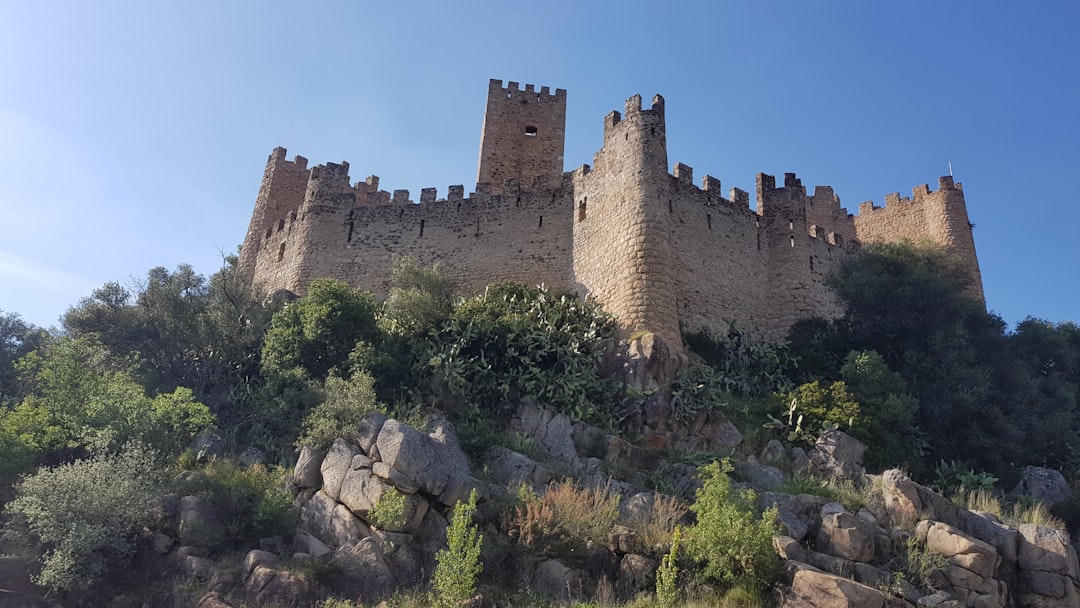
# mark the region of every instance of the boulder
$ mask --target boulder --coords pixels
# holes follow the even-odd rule
[[[372,451],[383,426],[387,420],[386,416],[379,412],[374,412],[364,419],[358,427],[356,435],[356,445],[366,454],[373,457]]]
[[[816,442],[814,448],[808,453],[811,469],[818,475],[824,477],[841,477],[854,480],[860,479],[865,473],[865,455],[867,445],[840,430],[829,430],[822,433]]]
[[[775,490],[785,483],[785,477],[782,471],[775,467],[748,461],[735,462],[734,469],[734,474],[751,485],[755,490],[762,491],[760,490],[770,491]]]
[[[230,604],[217,592],[212,591],[206,594],[201,598],[195,608],[233,608],[232,604]]]
[[[313,605],[317,594],[317,588],[314,583],[293,572],[278,570],[262,565],[257,565],[244,582],[243,589],[248,601],[247,605],[256,607],[269,606],[308,606]]]
[[[393,488],[382,479],[374,475],[371,468],[350,469],[343,480],[338,500],[358,516],[367,519],[368,514],[380,500],[385,492]]]
[[[382,461],[414,481],[421,490],[428,494],[437,496],[443,493],[451,479],[469,476],[467,461],[448,422],[437,423],[431,434],[426,435],[396,420],[390,419],[383,424],[375,445]]]
[[[656,334],[649,332],[627,343],[625,347],[616,359],[622,368],[618,374],[628,387],[643,392],[651,392],[670,387],[680,369],[687,366],[689,361],[687,356],[682,350],[680,345],[671,346],[666,341]]]
[[[876,527],[843,509],[838,503],[830,503],[822,508],[821,524],[817,536],[817,547],[821,552],[859,562],[871,562],[875,554],[875,541]]]
[[[905,473],[898,469],[890,469],[881,474],[882,492],[885,508],[892,526],[914,531],[915,524],[922,518],[941,522],[958,528],[960,508],[940,495],[910,480]]]
[[[1066,533],[1053,529],[1033,524],[1024,524],[1019,526],[1020,539],[1019,540],[1018,563],[1020,570],[1035,570],[1060,574],[1080,583],[1080,568],[1078,568],[1077,555]]]
[[[358,518],[345,506],[338,503],[321,491],[315,494],[301,509],[301,522],[317,537],[331,547],[347,546],[355,543],[361,539],[370,535],[370,530],[366,524]]]
[[[1023,471],[1021,480],[1009,495],[1016,497],[1024,495],[1035,498],[1050,507],[1066,501],[1071,498],[1072,492],[1070,487],[1064,476],[1056,470],[1032,466],[1026,466]]]
[[[788,566],[792,574],[791,595],[786,598],[782,606],[788,608],[883,608],[886,603],[884,595],[878,590],[845,578],[825,573],[808,565],[797,562],[789,561]]]
[[[382,553],[376,540],[370,537],[351,545],[338,548],[333,555],[332,562],[340,568],[344,577],[349,581],[348,590],[362,597],[365,602],[387,595],[393,591],[396,585],[393,574]]]
[[[967,570],[985,579],[992,579],[999,561],[996,549],[987,543],[970,536],[953,527],[943,523],[924,520],[918,524],[916,531],[919,540],[925,544],[927,550],[949,558],[950,564]],[[953,584],[977,591],[980,587],[972,587],[957,583]]]
[[[322,478],[322,492],[334,500],[338,500],[341,486],[352,465],[354,457],[361,453],[359,448],[343,439],[339,438],[335,440],[329,449],[320,466]]]
[[[799,542],[803,541],[817,522],[821,507],[828,502],[826,498],[812,495],[794,495],[770,492],[760,492],[758,496],[758,508],[763,511],[769,507],[776,506],[778,514],[777,522],[787,534]]]
[[[186,545],[209,547],[214,545],[220,541],[225,533],[224,522],[218,509],[207,499],[200,496],[183,496],[180,501],[178,517],[178,532],[180,540]]]
[[[517,415],[512,419],[509,426],[511,430],[523,433],[532,438],[539,452],[544,456],[569,467],[575,471],[579,470],[582,465],[573,440],[573,423],[568,416],[539,407],[533,399],[525,398],[521,402]]]
[[[332,549],[316,537],[305,532],[297,531],[293,536],[293,545],[296,551],[305,553],[314,558],[320,558],[332,553]]]
[[[257,566],[265,566],[269,568],[276,568],[280,566],[280,558],[275,554],[266,551],[258,550],[251,550],[246,554],[244,559],[241,564],[240,571],[241,578],[245,580],[249,578]]]
[[[590,595],[587,590],[588,574],[582,570],[568,567],[558,560],[554,559],[549,559],[538,564],[532,575],[531,584],[532,589],[546,596],[558,599],[580,602]]]
[[[305,446],[302,448],[293,473],[293,481],[296,486],[300,488],[321,488],[323,481],[321,470],[322,462],[326,455],[326,450],[319,450]]]
[[[655,589],[656,572],[659,564],[656,560],[640,554],[625,554],[619,562],[619,571],[617,585],[617,592],[620,597],[628,598],[636,596],[640,592]]]
[[[219,430],[213,426],[209,426],[198,433],[193,439],[191,445],[191,449],[196,455],[196,459],[201,461],[213,457],[219,457],[224,455],[227,447],[226,442]]]
[[[490,481],[512,489],[517,489],[520,485],[525,484],[535,489],[545,485],[555,477],[552,471],[524,455],[501,446],[495,446],[486,453],[484,461]]]

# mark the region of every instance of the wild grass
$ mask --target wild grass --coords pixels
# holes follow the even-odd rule
[[[637,534],[648,552],[658,554],[665,552],[672,541],[672,537],[677,525],[687,514],[689,509],[682,501],[674,497],[656,493],[653,497],[651,507],[640,517],[631,519],[625,522],[627,526]]]
[[[851,480],[843,478],[822,479],[803,472],[796,472],[779,488],[780,492],[791,494],[808,494],[821,496],[840,503],[851,512],[857,511],[870,502],[871,487],[867,486],[860,486]]]
[[[552,557],[572,555],[582,553],[591,543],[602,544],[606,542],[618,516],[619,496],[608,488],[582,488],[569,481],[550,485],[541,497],[527,491],[518,493],[522,501],[503,522],[511,538],[531,552]]]

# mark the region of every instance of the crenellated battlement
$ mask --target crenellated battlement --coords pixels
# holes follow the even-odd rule
[[[285,148],[275,148],[270,154],[240,257],[240,275],[271,290],[286,289],[302,295],[313,278],[330,277],[385,295],[395,256],[413,255],[425,263],[441,263],[463,289],[480,289],[490,282],[505,280],[539,283],[597,298],[616,317],[623,332],[652,331],[678,349],[680,330],[720,326],[723,319],[737,319],[758,329],[763,337],[781,338],[794,321],[810,316],[834,316],[842,313],[836,297],[825,285],[825,277],[865,242],[929,238],[971,259],[978,280],[977,260],[962,185],[944,176],[933,191],[926,183],[913,189],[910,199],[891,192],[880,207],[871,202],[860,203],[858,216],[848,213],[832,186],[815,186],[810,194],[796,173],[784,173],[782,180],[762,172],[755,177],[755,208],[747,191],[732,187],[724,197],[720,178],[705,174],[696,185],[691,164],[667,162],[665,99],[656,94],[647,109],[640,94],[627,98],[622,111],[613,110],[603,118],[602,143],[591,162],[564,172],[566,90],[490,79],[475,189],[468,193],[463,184],[450,185],[442,196],[438,187],[384,190],[377,175],[350,184],[348,161],[310,166],[302,155],[288,161]]]

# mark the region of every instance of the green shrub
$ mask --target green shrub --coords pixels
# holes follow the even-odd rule
[[[777,515],[775,508],[767,509],[760,518],[756,517],[756,494],[750,489],[734,490],[727,474],[731,465],[715,463],[702,467],[703,487],[698,490],[696,502],[690,507],[697,517],[697,523],[686,531],[686,553],[699,564],[701,577],[708,581],[729,587],[739,581],[762,590],[771,589],[780,573],[780,562],[772,547],[773,523]]]
[[[663,556],[656,574],[656,596],[657,604],[662,608],[674,608],[678,603],[679,598],[678,577],[679,571],[678,558],[681,536],[681,529],[677,526],[672,537],[671,547],[668,553]]]
[[[332,373],[326,378],[325,388],[326,400],[314,408],[302,422],[303,431],[297,442],[298,447],[310,447],[318,449],[325,449],[337,438],[354,440],[360,423],[372,413],[377,412],[386,413],[386,408],[378,402],[373,386],[375,381],[368,373],[358,370],[347,380]]]
[[[707,328],[684,336],[689,348],[701,356],[714,371],[715,384],[719,389],[741,397],[762,397],[777,393],[789,392],[794,387],[790,377],[796,367],[796,361],[787,344],[754,340],[749,330],[737,326],[736,322],[728,320],[726,331],[717,333]]]
[[[476,508],[477,495],[474,488],[467,502],[459,502],[454,509],[447,531],[447,547],[436,553],[436,567],[433,578],[434,604],[437,608],[451,608],[474,595],[476,587],[476,578],[482,570],[480,559],[483,537],[473,522],[473,518]]]
[[[489,285],[484,293],[464,300],[445,323],[430,346],[431,352],[424,360],[437,381],[456,402],[445,404],[453,420],[486,419],[504,422],[512,415],[520,396],[530,396],[550,408],[573,418],[610,426],[617,423],[616,412],[624,391],[614,382],[602,379],[599,374],[603,340],[614,335],[614,321],[595,302],[555,293],[541,287],[531,287],[510,283]]]
[[[399,529],[406,523],[405,519],[406,495],[395,488],[391,488],[383,493],[370,513],[371,521],[377,526],[384,529]]]
[[[232,546],[236,546],[270,536],[287,533],[296,523],[297,514],[292,505],[292,497],[281,481],[286,471],[280,468],[268,469],[261,464],[242,468],[230,460],[212,460],[201,469],[203,475],[195,476],[192,481],[182,482],[176,490],[181,493],[196,494],[206,497],[221,511],[225,525],[225,532],[222,545],[213,549],[222,549]]]
[[[4,511],[25,528],[45,549],[41,571],[36,580],[41,585],[61,591],[84,591],[99,584],[127,563],[135,551],[141,530],[152,517],[160,486],[160,475],[155,453],[137,444],[129,444],[116,454],[103,454],[51,468],[43,468],[22,480],[17,487],[17,496]]]
[[[794,495],[807,494],[825,497],[842,504],[851,512],[856,512],[868,503],[868,492],[850,480],[841,478],[825,479],[820,479],[804,472],[794,472],[777,491]]]
[[[391,281],[391,287],[379,323],[390,333],[399,333],[413,336],[427,334],[440,326],[452,314],[455,285],[444,273],[440,265],[436,264],[430,267],[424,267],[413,257],[408,256],[394,260]]]

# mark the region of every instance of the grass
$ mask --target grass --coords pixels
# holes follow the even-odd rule
[[[959,495],[959,505],[970,511],[978,511],[992,514],[1007,524],[1015,527],[1024,524],[1033,524],[1061,531],[1067,532],[1067,527],[1064,521],[1052,514],[1045,504],[1029,497],[1024,497],[1012,504],[1003,504],[1000,499],[987,489],[981,488],[976,490],[965,492]]]
[[[871,489],[867,487],[861,487],[851,480],[841,478],[821,479],[805,473],[799,472],[792,475],[777,491],[789,494],[808,494],[821,496],[840,503],[851,512],[855,512],[865,506],[870,500]]]
[[[509,536],[531,552],[554,557],[578,554],[585,550],[590,543],[601,544],[606,542],[618,516],[619,496],[608,488],[582,488],[569,481],[550,485],[541,497],[526,491],[518,493],[523,502],[503,521]]]
[[[637,534],[648,552],[658,554],[665,552],[670,545],[674,531],[677,525],[688,513],[688,507],[677,498],[658,493],[654,495],[652,505],[645,517],[627,522],[627,526]]]

